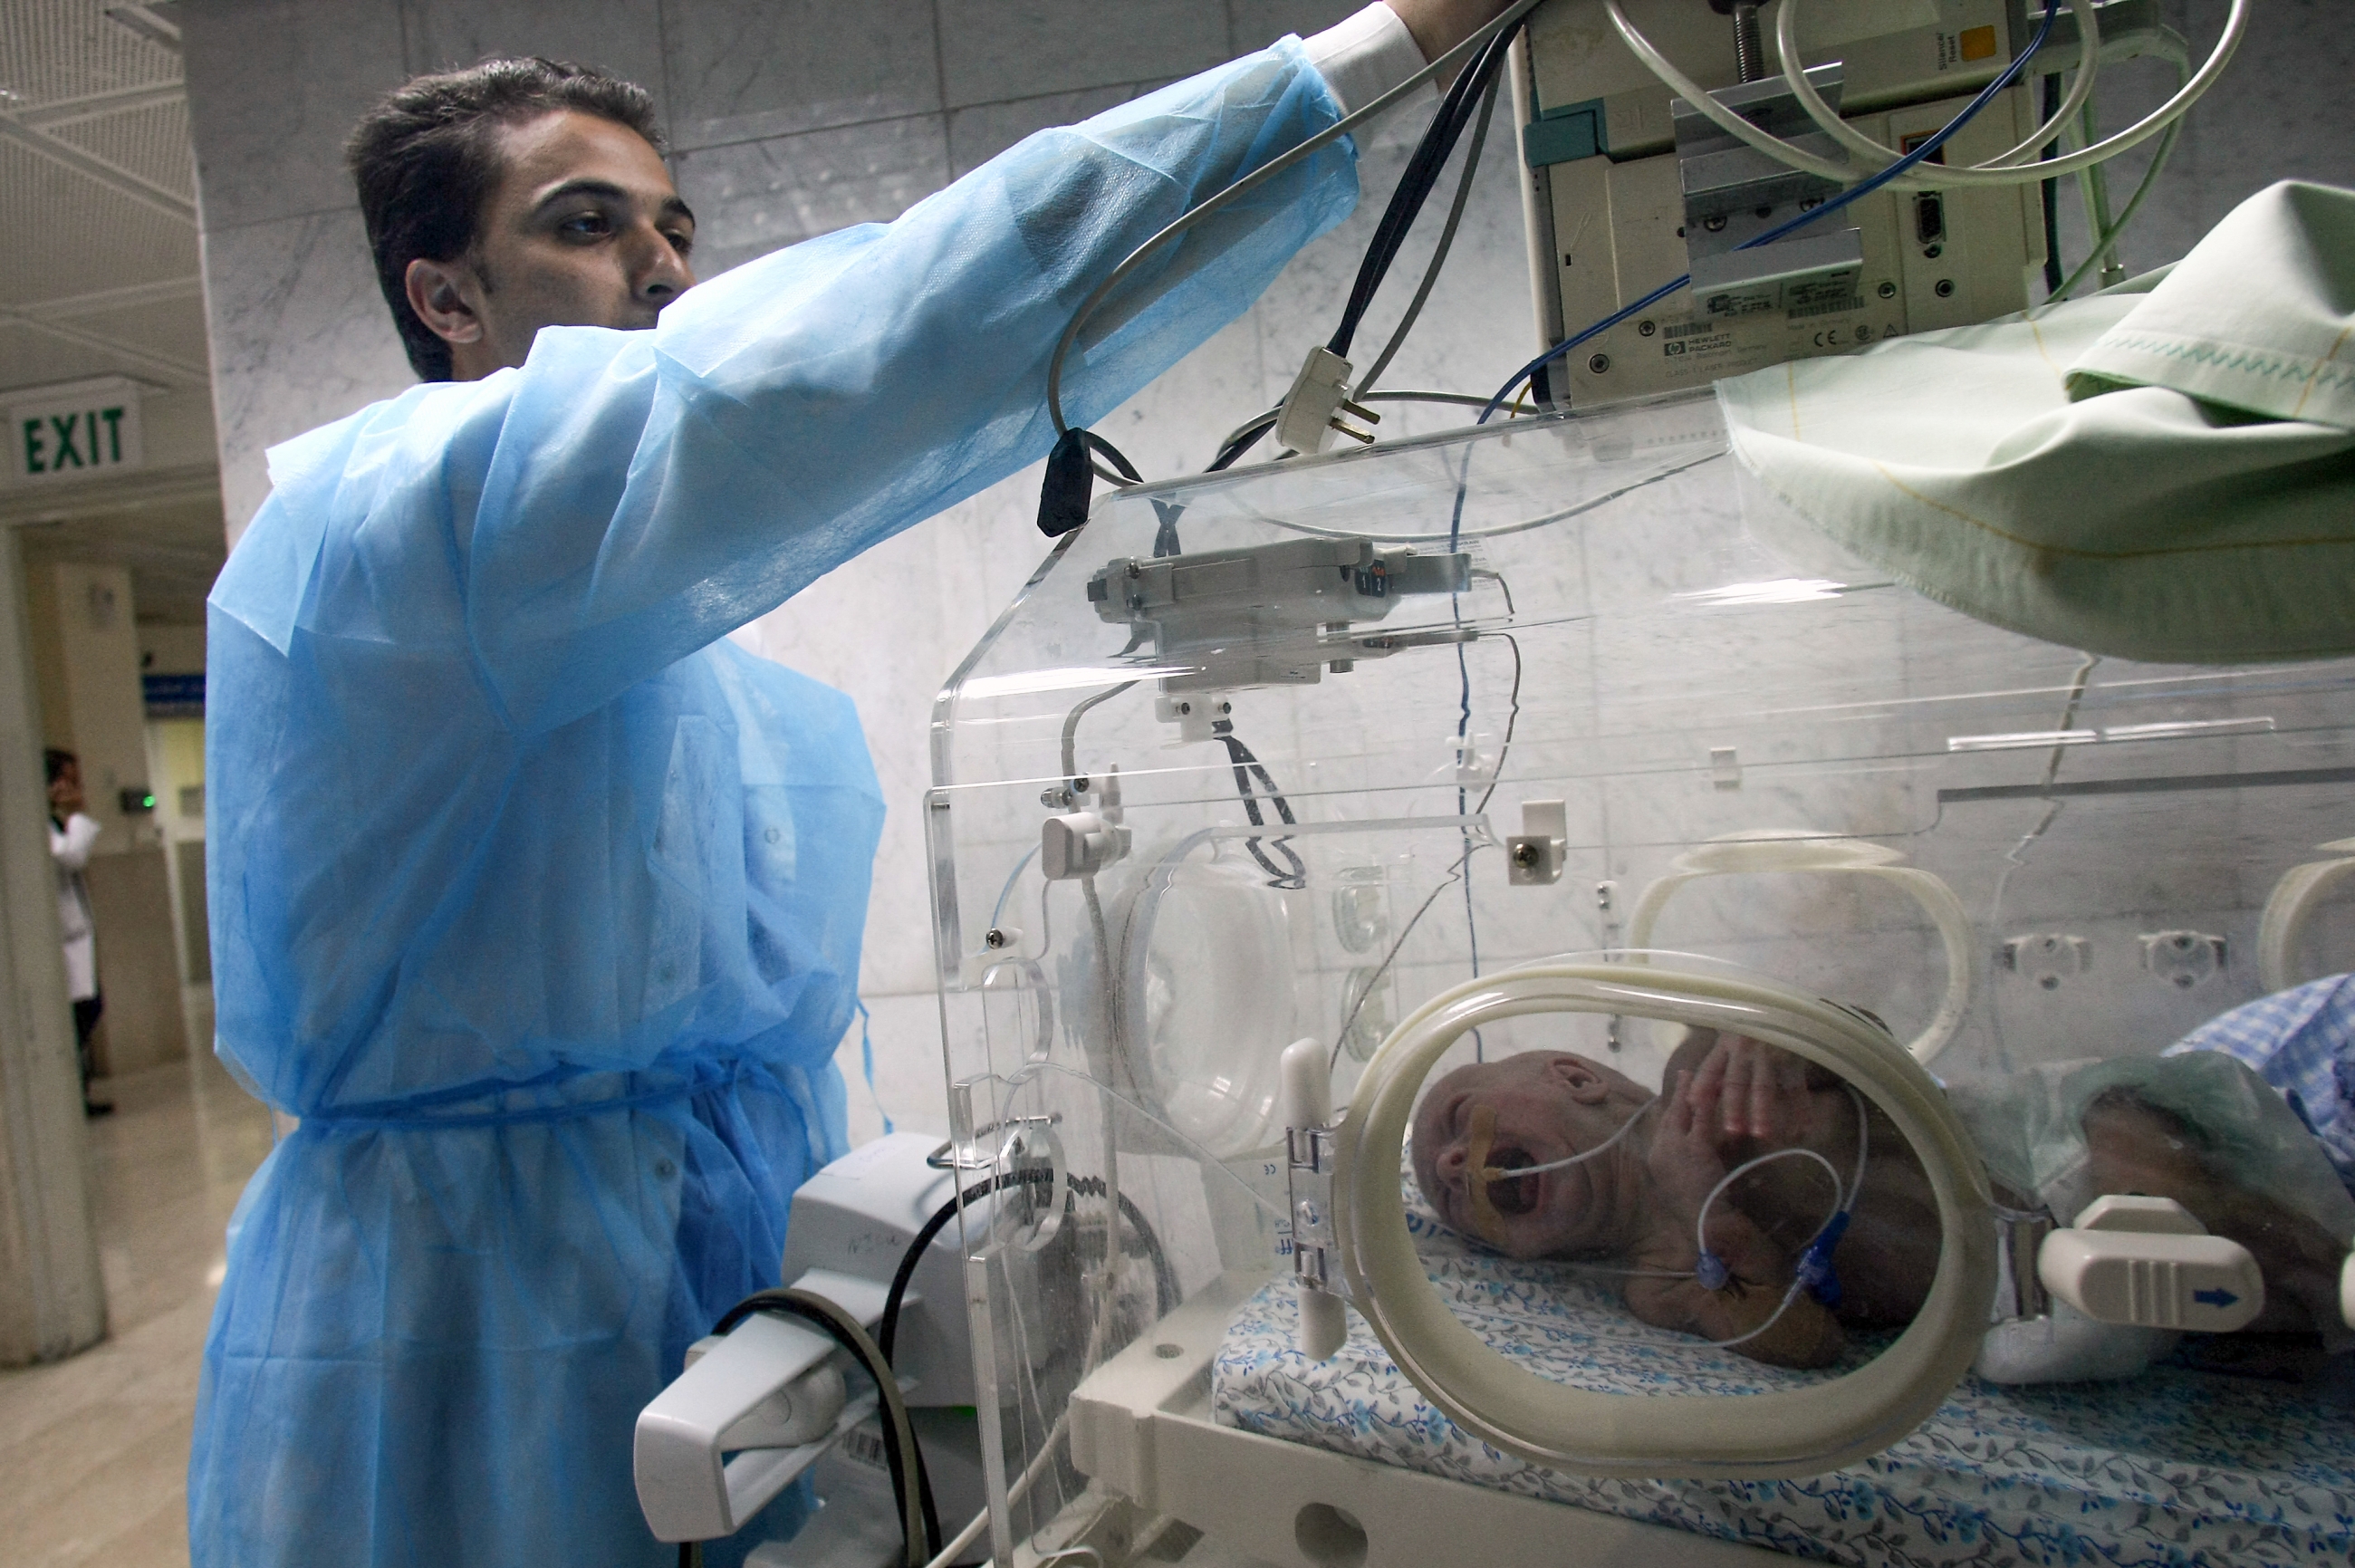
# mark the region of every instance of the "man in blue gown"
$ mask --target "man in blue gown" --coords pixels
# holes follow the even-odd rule
[[[413,82],[364,123],[352,153],[386,293],[425,384],[273,450],[272,494],[230,559],[209,603],[208,867],[220,1055],[272,1106],[301,1118],[246,1191],[205,1357],[189,1480],[192,1556],[198,1566],[667,1562],[637,1515],[628,1458],[634,1418],[724,1309],[777,1279],[790,1192],[845,1146],[843,1087],[831,1058],[853,1008],[867,888],[883,803],[848,699],[724,640],[838,563],[1043,456],[1047,359],[1080,300],[1128,251],[1181,211],[1376,96],[1503,9],[1503,0],[1387,0],[1305,44],[1296,38],[1013,149],[889,224],[855,227],[758,260],[689,292],[692,220],[659,159],[643,92],[594,72],[516,60]],[[1062,383],[1074,423],[1100,418],[1245,308],[1298,247],[1344,217],[1357,197],[1352,149],[1336,142],[1188,235],[1077,348]]]

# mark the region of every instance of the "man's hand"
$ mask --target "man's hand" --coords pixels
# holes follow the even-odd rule
[[[1513,0],[1384,0],[1405,25],[1427,61],[1435,60],[1508,9]]]

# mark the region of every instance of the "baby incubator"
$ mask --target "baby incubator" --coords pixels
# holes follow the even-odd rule
[[[975,1403],[996,1560],[1113,1563],[1177,1552],[1198,1531],[1271,1563],[1741,1562],[1764,1548],[1842,1562],[2288,1561],[2348,1550],[2355,1463],[2341,1323],[2323,1338],[2205,1335],[2248,1321],[2249,1276],[2165,1216],[2007,1210],[1941,1086],[2019,1084],[2084,1059],[2151,1058],[2242,1005],[2355,966],[2355,660],[2171,667],[2090,655],[1976,621],[1840,552],[1745,476],[1713,398],[1693,394],[1121,491],[1055,549],[939,697],[927,814],[951,1115]],[[1858,1333],[1834,1367],[1789,1372],[1632,1317],[1610,1267],[1506,1257],[1441,1223],[1415,1187],[1404,1134],[1420,1086],[1463,1061],[1572,1051],[1653,1089],[1689,1025],[1752,1035],[1834,1069],[1898,1126],[1934,1187],[1943,1249],[1925,1307],[1903,1332]],[[2074,1381],[2119,1342],[2133,1334],[2123,1381]],[[2055,1234],[2083,1239],[2076,1272],[2056,1281]],[[2042,1370],[1991,1381],[2002,1349]]]

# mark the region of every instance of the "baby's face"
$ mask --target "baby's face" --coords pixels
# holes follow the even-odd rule
[[[1582,1251],[1602,1243],[1600,1228],[1606,1219],[1594,1198],[1595,1162],[1487,1183],[1485,1207],[1473,1195],[1479,1168],[1508,1169],[1545,1165],[1600,1146],[1647,1096],[1630,1080],[1604,1064],[1567,1052],[1529,1052],[1455,1070],[1431,1086],[1416,1112],[1412,1142],[1417,1179],[1444,1222],[1516,1256],[1529,1257]],[[1484,1157],[1476,1147],[1485,1129],[1487,1144]]]

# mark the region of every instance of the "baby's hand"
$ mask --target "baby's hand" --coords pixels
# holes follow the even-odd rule
[[[1695,1076],[1693,1089],[1714,1111],[1724,1137],[1749,1137],[1779,1147],[1803,1143],[1815,1132],[1815,1103],[1807,1083],[1806,1062],[1791,1052],[1743,1037],[1721,1034]]]
[[[1725,1174],[1727,1168],[1721,1145],[1724,1141],[1717,1127],[1717,1099],[1721,1075],[1713,1080],[1684,1070],[1674,1085],[1662,1095],[1662,1115],[1647,1147],[1646,1167],[1655,1192],[1675,1210],[1688,1216],[1696,1215],[1710,1191]]]

